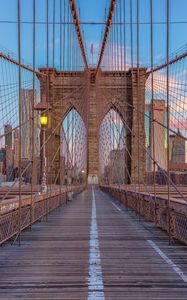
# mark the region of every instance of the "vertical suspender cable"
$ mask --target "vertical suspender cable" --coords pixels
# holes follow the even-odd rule
[[[47,89],[46,97],[47,95],[46,99],[48,103],[48,94],[49,90],[48,92],[49,84],[48,76],[49,70],[49,14],[48,9],[49,11],[49,0],[46,0],[46,61],[47,73],[47,77],[46,84],[47,82],[46,91]]]
[[[124,0],[124,60],[123,58],[124,64],[124,71],[126,71],[126,0]],[[126,75],[125,77],[125,85],[126,83]],[[126,92],[125,95],[126,97]]]
[[[53,49],[53,63],[52,61],[53,67],[53,71],[54,73],[55,59],[55,36],[56,32],[55,23],[56,15],[55,17],[56,4],[56,0],[53,0],[53,47],[52,45]],[[54,95],[54,87],[53,89],[53,97]]]
[[[18,90],[19,108],[19,227],[18,231],[19,239],[19,245],[21,245],[21,236],[22,218],[22,207],[21,188],[22,179],[21,164],[22,146],[22,140],[21,130],[22,114],[21,87],[21,44],[21,35],[20,10],[20,0],[18,0],[17,4],[18,8],[18,64],[19,62],[18,71]]]
[[[167,43],[166,48],[167,54],[166,52],[167,58],[167,92],[166,96],[167,108],[167,172],[168,190],[168,221],[169,239],[169,245],[171,242],[171,237],[170,218],[170,160],[169,137],[170,118],[169,99],[169,58],[170,40],[170,23],[169,25],[170,19],[170,0],[167,0]]]
[[[56,23],[55,25],[56,19],[56,0],[53,0],[53,32],[52,49],[52,55],[53,59],[52,61],[53,75],[53,79],[54,81],[55,67],[55,52],[56,48],[55,46],[56,30]],[[52,192],[53,175],[53,172],[50,170],[50,200],[51,202]],[[54,85],[53,83],[52,92],[52,102],[54,105]],[[55,180],[55,175],[54,177],[54,182]]]
[[[62,0],[60,0],[60,72],[62,69]]]
[[[48,105],[49,99],[49,0],[46,0],[46,64],[47,70],[46,87],[46,101]],[[48,220],[48,185],[49,181],[48,174],[48,163],[50,162],[47,162],[47,172],[46,176],[47,180],[47,200],[45,201],[46,205],[45,209],[46,213],[46,220]],[[48,142],[46,146],[47,150],[47,157],[48,155]]]
[[[70,21],[69,19],[70,25],[70,69],[72,72],[72,59],[73,55],[72,46],[72,29],[71,18],[71,14],[70,16]]]
[[[116,23],[115,25],[116,21],[116,17],[115,13],[113,18],[114,22],[114,27],[113,38],[113,42],[114,48],[113,46],[114,52],[114,69],[116,72],[116,39],[115,35],[116,31]]]
[[[72,71],[71,67],[72,57],[72,50],[71,52],[72,49],[71,40],[72,42],[71,37],[71,25],[72,27],[71,22],[71,14],[69,14],[69,71]]]
[[[132,72],[131,74],[132,78],[131,80],[133,81],[133,75],[134,77],[133,72],[134,74],[133,69],[134,65],[133,50],[133,22],[132,5],[132,0],[130,0],[130,41],[131,55],[130,53],[131,59],[131,66]],[[132,175],[132,167],[133,167],[133,171],[135,175],[136,172],[136,166],[133,162],[130,156],[131,163],[131,167],[130,174]],[[133,86],[133,82],[132,83],[132,89],[131,94],[132,92],[132,98],[133,96],[133,91],[134,87]],[[131,178],[129,178],[131,184],[132,182],[132,176],[131,177]],[[129,130],[128,128],[128,132],[129,134]],[[132,113],[133,115],[133,110]]]
[[[35,152],[34,145],[34,120],[35,122],[34,115],[35,96],[35,74],[33,71],[33,86],[32,105],[32,118],[31,116],[32,127],[31,132],[32,130],[32,142],[31,140],[32,146],[32,152],[31,163],[32,163],[31,168],[32,172],[31,186],[31,198],[30,217],[30,227],[32,226],[33,218],[33,189],[34,163],[34,150]],[[35,71],[35,52],[36,34],[36,0],[33,0],[33,70]]]
[[[68,200],[68,190],[69,176],[68,178],[69,174],[69,151],[70,147],[69,149],[70,143],[70,117],[71,113],[72,112],[68,113],[67,118],[67,165],[66,169],[67,167],[66,172],[66,204]]]
[[[116,53],[116,57],[117,55],[116,60],[117,60],[116,62],[117,68],[118,73],[119,71],[119,57],[120,59],[119,52],[119,28],[118,24],[119,20],[118,21],[119,16],[119,12],[118,14],[119,8],[119,0],[116,5],[116,24],[117,22],[116,27],[117,38],[116,41],[116,49],[117,47]]]
[[[154,63],[153,42],[153,0],[150,0],[150,32],[151,52],[151,95],[151,110],[150,127],[149,131],[150,129],[149,143],[151,152],[150,154],[152,158],[153,156],[153,176],[154,194],[154,198],[155,204],[154,202],[155,208],[155,223],[156,221],[156,170],[155,151],[155,133],[154,114],[154,76],[153,67]],[[152,171],[152,169],[148,171]]]
[[[124,49],[123,53],[124,57],[123,62],[124,60],[124,73],[125,71],[126,73],[126,0],[122,1],[124,2]],[[124,77],[124,100],[127,105],[128,98],[127,100],[127,74],[125,73]],[[125,177],[125,183],[127,183],[127,173],[128,169],[127,162],[127,154],[126,148],[124,154],[125,168],[125,173],[124,171]],[[124,133],[124,149],[126,144],[127,138],[127,129],[124,124],[125,135]],[[127,112],[128,108],[126,104],[125,109],[125,117],[127,121]]]
[[[69,38],[70,34],[70,12],[68,8],[67,15],[67,21],[68,25],[67,30],[67,71],[69,71],[70,67],[69,69],[70,65],[69,67],[70,58],[69,60],[70,50],[69,44],[70,40]]]
[[[62,180],[61,176],[62,178],[61,165],[61,125],[59,128],[60,133],[59,134],[60,140],[59,157],[59,201],[61,205],[62,201],[61,203],[62,198],[62,189],[61,184]],[[60,71],[62,71],[62,0],[60,0]]]
[[[63,24],[64,22],[63,27],[64,25],[63,30],[63,43],[62,52],[63,50],[62,57],[62,70],[64,73],[65,69],[65,52],[66,46],[65,48],[66,40],[65,42],[66,34],[66,23],[65,25],[66,19],[66,0],[64,0],[63,3],[63,11],[64,9],[63,16]],[[62,150],[63,148],[63,135],[62,124],[61,126],[61,136]],[[60,177],[60,187],[63,184],[64,180],[63,176],[61,179]],[[62,77],[62,85],[64,85],[64,74]],[[62,91],[62,98],[60,99],[63,99],[63,88]],[[64,100],[61,100],[61,104],[62,106],[62,101]],[[61,157],[60,155],[60,159],[61,161]],[[66,193],[65,196],[66,198]],[[62,172],[61,173],[62,175]]]
[[[64,24],[63,37],[64,35],[63,40],[64,44],[63,51],[63,72],[65,69],[65,51],[66,37],[66,23],[65,25],[66,19],[65,8],[65,4],[66,4],[65,0],[64,1]]]
[[[69,162],[70,158],[70,127],[71,121],[70,116],[72,115],[71,111],[70,114],[67,115],[67,129],[68,127],[67,134],[67,178],[66,195],[66,203],[68,200],[68,196],[69,174],[70,173],[69,170],[70,166]],[[67,17],[68,26],[67,29],[67,68],[68,72],[70,68],[69,64],[70,60],[69,54],[70,55],[69,43],[70,41],[69,37],[70,35],[70,11],[68,6]]]
[[[134,64],[133,61],[133,25],[132,21],[133,23],[132,12],[132,0],[130,0],[130,37],[131,51],[131,67],[132,69]]]
[[[122,75],[123,67],[123,55],[122,57],[123,52],[122,41],[123,43],[122,34],[122,5],[123,7],[122,2],[122,0],[120,0],[119,5],[119,10],[120,26],[120,71]],[[121,95],[121,99],[123,99],[123,95],[122,80],[123,77],[121,77],[121,79],[119,75],[120,80],[121,82],[120,81]],[[121,181],[122,185],[124,183],[123,172],[120,175],[121,178],[119,180],[119,185]],[[119,133],[119,152],[121,148],[120,147],[120,141],[121,137]],[[118,121],[120,121],[119,116],[119,114],[117,114]],[[120,196],[122,195],[121,192],[121,188],[120,191]],[[123,164],[125,164],[125,161],[123,161]],[[119,122],[116,123],[119,124]],[[119,186],[120,188],[122,187],[120,186]],[[122,167],[123,169],[123,166]]]
[[[140,110],[139,100],[140,86],[140,78],[139,61],[139,0],[136,1],[137,7],[137,96],[136,94],[137,100],[136,98],[138,107],[137,113],[138,121],[138,133],[137,131],[138,137],[138,188],[140,192]],[[138,214],[140,218],[140,201],[139,192],[138,194]]]

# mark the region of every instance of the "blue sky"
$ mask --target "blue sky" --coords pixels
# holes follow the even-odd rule
[[[12,57],[12,51],[17,59],[17,0],[0,0],[0,51],[5,52],[9,52]],[[179,48],[187,43],[187,0],[170,0],[170,52],[174,52]],[[166,59],[166,0],[153,0],[153,8],[154,12],[153,17],[154,26],[153,29],[154,63],[157,64]],[[27,64],[32,62],[32,24],[26,24],[25,22],[32,22],[33,15],[32,8],[33,0],[21,0],[21,19],[22,23],[21,28],[21,49],[22,59]],[[150,0],[139,0],[140,8],[140,61],[142,66],[150,66]],[[76,0],[78,11],[80,7],[80,21],[85,22],[104,22],[110,2],[110,0]],[[91,63],[90,45],[94,43],[94,62],[96,65],[100,44],[102,40],[102,31],[103,33],[106,25],[102,25],[81,25],[82,32],[84,37],[85,45],[89,63]],[[45,67],[46,63],[46,24],[37,24],[36,29],[36,59],[37,67]],[[46,18],[46,0],[36,0],[36,17],[38,22],[45,22]],[[56,25],[56,33],[55,44],[56,48],[55,57],[55,67],[59,70],[59,51],[60,47],[59,36],[59,25]],[[126,30],[127,36],[126,40],[127,56],[129,60],[130,44],[130,25],[126,24]],[[49,32],[49,45],[50,55],[49,53],[50,66],[52,66],[52,25],[50,25]],[[126,22],[129,23],[130,19],[130,10],[129,6],[130,0],[117,0],[125,2]],[[136,23],[133,26],[133,45],[134,61],[136,61]],[[49,21],[52,22],[53,0],[49,0]],[[59,8],[60,0],[56,0],[56,21],[59,22]],[[132,0],[133,4],[133,22],[136,22],[136,0]],[[182,111],[184,118],[186,115],[186,107]],[[158,95],[164,99],[165,94]],[[186,64],[180,68],[186,69]],[[0,73],[0,81],[2,81],[2,77]],[[177,118],[180,119],[180,117],[177,113]],[[67,5],[69,0],[65,0]],[[62,46],[66,47],[66,44]]]
[[[105,8],[108,8],[110,0],[77,0],[77,7],[80,7],[80,17],[81,21],[86,21],[103,22],[105,18]],[[95,60],[95,64],[98,56],[98,51],[101,40],[101,32],[104,31],[104,25],[83,25],[81,26],[84,36],[89,62],[91,62],[91,57],[89,51],[91,42],[94,44]],[[17,28],[16,24],[0,23],[0,46],[7,48],[17,54]],[[166,49],[166,24],[154,24],[154,49],[155,63],[165,57]],[[174,51],[185,44],[186,44],[186,38],[187,24],[171,24],[170,45],[170,52]],[[140,57],[142,65],[148,65],[150,60],[150,47],[149,42],[150,32],[150,28],[149,24],[142,24],[140,27]],[[32,61],[32,24],[22,24],[22,57],[27,63]],[[0,0],[0,21],[16,21],[17,17],[17,0]],[[170,8],[171,18],[171,22],[175,22],[182,21],[187,22],[187,17],[186,13],[187,9],[187,0],[170,0],[171,10]],[[45,45],[45,25],[37,25],[37,65],[41,67],[46,64]],[[166,22],[166,0],[153,0],[154,14],[154,22]],[[32,21],[32,0],[21,0],[21,9],[22,21]],[[149,0],[140,0],[140,22],[149,22]],[[45,6],[46,0],[37,0],[37,21],[45,21]],[[58,66],[59,48],[59,39],[57,35],[56,40],[56,63]],[[127,48],[130,47],[130,36],[129,25],[127,25]],[[126,7],[127,23],[129,20],[129,0],[126,0]],[[59,6],[60,0],[56,0],[56,8],[57,20],[59,20]],[[136,0],[133,0],[133,20],[135,20],[136,14]],[[134,36],[134,51],[135,53],[136,39],[136,25],[133,26]],[[53,0],[49,0],[50,6],[50,20],[52,20],[52,8]],[[56,34],[59,34],[58,25],[56,29]]]

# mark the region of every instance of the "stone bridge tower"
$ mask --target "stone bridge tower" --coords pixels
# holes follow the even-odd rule
[[[41,97],[42,101],[47,100],[51,108],[50,113],[50,123],[47,132],[48,137],[53,132],[49,140],[47,148],[47,161],[50,161],[59,147],[60,141],[60,128],[58,125],[72,108],[75,108],[82,118],[86,126],[88,137],[88,180],[95,178],[97,182],[99,175],[99,130],[101,122],[108,111],[112,108],[116,110],[120,115],[127,129],[126,137],[128,150],[131,155],[127,161],[129,173],[133,182],[138,182],[138,163],[139,165],[139,177],[143,178],[145,174],[146,157],[145,152],[141,150],[138,158],[138,144],[145,145],[144,115],[145,105],[145,93],[146,69],[139,69],[139,82],[137,76],[138,72],[137,69],[131,69],[127,72],[111,71],[104,71],[100,70],[96,77],[94,68],[80,72],[60,72],[55,69],[48,69],[48,77],[44,76],[39,77],[41,85]],[[51,178],[54,178],[59,173],[59,169],[61,165],[60,158],[60,151],[55,157],[54,165],[51,170]],[[46,74],[47,69],[40,69],[40,71]],[[46,79],[48,82],[48,89],[46,89]],[[139,123],[139,138],[137,134],[138,128]],[[137,90],[137,83],[139,87]]]

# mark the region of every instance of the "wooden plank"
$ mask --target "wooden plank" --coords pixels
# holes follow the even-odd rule
[[[49,216],[48,222],[44,221],[34,225],[31,232],[27,231],[22,235],[22,247],[7,245],[0,249],[0,299],[6,299],[11,300],[21,298],[25,300],[44,300],[48,299],[63,300],[87,299],[88,295],[89,262],[90,246],[90,230],[92,206],[92,195],[91,190],[87,190],[63,207]],[[178,244],[169,247],[167,235],[151,224],[143,221],[139,222],[137,218],[133,212],[128,212],[110,197],[99,190],[95,190],[96,212],[101,260],[101,264],[104,286],[103,291],[106,299],[122,300],[131,299],[152,300],[187,299],[187,284],[174,271],[171,266],[167,264],[149,244],[146,240],[152,240],[187,276],[187,248]]]

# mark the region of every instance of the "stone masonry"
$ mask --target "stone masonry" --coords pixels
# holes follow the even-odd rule
[[[47,101],[51,108],[49,115],[50,122],[45,136],[51,135],[46,150],[47,161],[51,162],[55,154],[55,159],[50,172],[50,177],[52,181],[58,176],[61,163],[60,156],[60,151],[57,151],[60,143],[60,126],[68,112],[74,107],[82,118],[87,129],[88,139],[88,178],[99,178],[99,127],[106,113],[112,108],[116,110],[120,115],[126,127],[126,131],[127,147],[130,154],[127,159],[128,170],[132,177],[127,179],[128,183],[139,182],[139,178],[143,179],[145,172],[145,151],[143,151],[145,143],[144,118],[145,102],[145,93],[146,69],[131,69],[127,72],[110,72],[100,71],[95,78],[95,69],[82,72],[59,72],[54,69],[49,69],[49,73],[48,80],[45,75],[39,77],[41,85],[41,97],[42,101]],[[49,91],[46,90],[46,79],[48,81]],[[42,73],[47,73],[47,69],[41,69]]]

